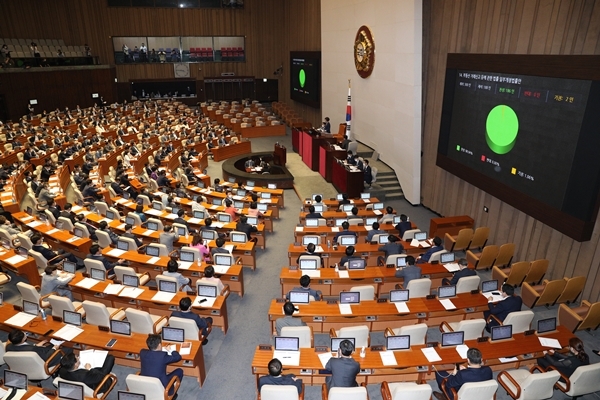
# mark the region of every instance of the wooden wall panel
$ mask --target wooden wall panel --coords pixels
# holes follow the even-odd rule
[[[583,54],[600,54],[600,0],[424,0],[424,37],[428,38],[424,53],[425,79],[423,88],[425,109],[424,118],[422,178],[422,203],[442,215],[470,214],[479,226],[489,226],[491,230],[490,243],[516,242],[515,261],[550,258],[549,278],[582,275],[588,277],[583,297],[592,301],[600,301],[600,249],[600,224],[596,224],[591,241],[579,243],[439,168],[435,164],[441,112],[446,58],[447,53],[554,54],[574,55]],[[489,207],[489,213],[483,212],[483,206]]]

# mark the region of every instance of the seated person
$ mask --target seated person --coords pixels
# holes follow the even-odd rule
[[[477,274],[474,269],[468,269],[468,261],[464,258],[458,259],[459,270],[453,273],[453,277],[451,279],[443,278],[442,283],[444,285],[456,285],[461,277],[465,277],[478,275]]]
[[[301,286],[299,287],[295,287],[291,290],[294,291],[301,291],[308,292],[309,296],[313,296],[315,300],[321,300],[321,295],[322,295],[321,291],[315,290],[310,288],[310,286],[311,278],[307,275],[303,275],[300,279],[299,281]],[[290,299],[289,298],[289,292],[286,298]]]
[[[408,221],[408,217],[404,214],[400,214],[400,223],[399,223],[394,227],[399,231],[399,235],[401,239],[402,238],[405,232],[412,229],[412,224]]]
[[[140,375],[158,378],[160,380],[164,387],[166,387],[173,376],[177,376],[180,381],[183,377],[183,371],[180,367],[167,374],[166,370],[167,365],[175,363],[180,361],[182,357],[177,351],[167,352],[163,351],[161,345],[161,335],[157,334],[149,334],[146,342],[148,349],[142,349],[139,356],[141,367]],[[172,391],[168,393],[171,395]]]
[[[356,379],[357,374],[360,372],[360,364],[352,358],[352,354],[354,351],[354,346],[350,340],[343,340],[338,347],[337,357],[330,358],[324,368],[331,371],[331,375],[326,377],[326,381],[327,389],[329,390],[333,387],[354,387],[358,386]]]
[[[233,202],[230,198],[226,198],[224,202],[225,207],[224,212],[225,212],[231,216],[231,221],[236,221],[237,217],[237,211],[235,207],[233,207]]]
[[[262,212],[258,210],[258,206],[256,201],[252,201],[250,204],[248,211],[248,216],[257,217],[261,217],[263,216]]]
[[[162,273],[162,275],[173,278],[177,279],[178,286],[178,290],[186,292],[192,290],[190,286],[191,282],[191,278],[184,277],[181,273],[178,272],[178,264],[176,260],[170,259],[167,265],[167,271]]]
[[[380,234],[386,234],[386,231],[378,229],[380,228],[380,224],[378,222],[374,222],[372,225],[372,229],[368,232],[366,239],[367,244],[368,243],[373,242],[374,236]]]
[[[6,352],[19,351],[33,351],[45,362],[49,360],[56,350],[60,349],[60,344],[52,346],[48,340],[41,341],[34,345],[26,342],[27,336],[21,329],[13,329],[9,334],[5,350]],[[49,365],[54,366],[60,363],[61,357],[59,354],[53,358]],[[66,353],[72,351],[70,348],[63,348],[62,351]]]
[[[191,247],[196,249],[200,252],[200,256],[203,261],[210,261],[210,250],[207,244],[206,246],[199,232],[195,232],[192,236],[192,242],[190,246]]]
[[[378,251],[383,251],[385,256],[378,256],[378,265],[385,265],[387,258],[392,255],[402,254],[404,251],[403,245],[399,242],[399,238],[394,235],[388,235],[388,243],[378,247]]]
[[[40,295],[43,296],[50,294],[54,292],[59,296],[66,297],[73,301],[72,293],[67,284],[73,279],[74,275],[61,271],[59,271],[56,265],[48,265],[45,269],[41,284]]]
[[[355,247],[353,246],[347,246],[345,250],[345,254],[346,255],[341,258],[339,266],[342,267],[346,264],[347,264],[349,260],[354,259],[361,259],[361,257],[357,256],[354,255],[355,251]]]
[[[96,390],[106,375],[110,374],[115,362],[114,356],[107,354],[102,367],[91,368],[90,363],[81,366],[79,356],[72,353],[68,353],[63,356],[60,362],[61,366],[58,372],[60,377],[66,380],[76,382],[81,382],[83,383],[93,390]],[[111,384],[111,380],[107,380],[99,389],[98,393],[105,393],[109,388]]]
[[[436,236],[433,240],[433,246],[426,251],[425,253],[420,255],[417,260],[417,263],[425,263],[429,262],[430,259],[433,254],[442,250],[444,250],[442,244],[442,239]]]
[[[103,265],[106,270],[106,276],[114,275],[114,267],[117,265],[123,265],[126,261],[123,259],[118,259],[117,263],[112,263],[102,255],[100,246],[97,244],[92,244],[90,247],[90,253],[87,258],[95,260],[102,262]]]
[[[313,202],[312,201],[312,205],[322,205],[324,206],[323,202],[322,204],[322,199],[321,195],[316,195]]]
[[[321,213],[319,213],[315,212],[315,207],[312,205],[310,205],[308,209],[309,211],[305,218],[307,219],[312,218],[323,218]]]
[[[136,207],[135,211],[134,213],[138,215],[142,223],[144,223],[148,220],[147,219],[143,211],[143,208],[144,206],[140,204],[139,203]]]
[[[223,247],[225,244],[225,239],[221,237],[220,237],[215,240],[216,247],[211,248],[211,254],[214,259],[214,254],[231,254],[228,250]]]
[[[342,205],[351,204],[351,202],[348,198],[348,196],[345,192],[343,195],[342,193],[342,200],[339,201],[339,208],[341,211],[341,207]]]
[[[98,231],[100,231],[104,232],[108,234],[112,244],[116,246],[118,241],[119,237],[119,236],[111,230],[110,229],[107,222],[103,220],[99,223]]]
[[[132,232],[133,226],[130,224],[125,224],[124,228],[125,232],[121,235],[124,237],[133,239],[138,247],[139,247],[143,246],[143,242],[134,234]]]
[[[502,296],[504,299],[498,302],[492,303],[488,303],[489,310],[484,312],[484,317],[488,322],[485,329],[490,332],[492,326],[498,326],[498,323],[489,316],[494,315],[499,320],[503,322],[510,312],[521,311],[522,301],[521,297],[515,294],[515,290],[513,286],[509,284],[503,284],[502,289]],[[487,300],[491,300],[491,298]]]
[[[409,282],[414,279],[420,279],[422,274],[421,268],[415,265],[415,257],[408,255],[405,260],[406,262],[406,266],[397,268],[395,275],[395,277],[399,278],[403,278],[403,288],[407,289]]]
[[[393,223],[393,220],[395,216],[394,210],[391,206],[387,206],[386,209],[386,214],[383,215],[378,222],[382,225],[385,224],[389,223]]]
[[[316,247],[317,246],[313,243],[309,243],[307,246],[307,251],[300,254],[297,259],[297,263],[298,265],[300,261],[300,257],[303,255],[317,256],[320,258],[321,264],[321,269],[323,266],[323,259],[320,253],[315,253]]]
[[[90,239],[94,241],[97,241],[97,237],[95,233],[96,229],[97,228],[87,222],[87,217],[83,214],[81,213],[76,216],[77,222],[85,226],[88,230]]]
[[[195,321],[198,328],[202,333],[205,338],[202,344],[204,345],[208,343],[207,337],[210,332],[213,321],[211,317],[204,318],[197,314],[191,311],[192,300],[186,296],[179,301],[179,311],[173,311],[171,315],[173,317],[183,318],[190,319]]]
[[[202,283],[212,284],[217,286],[217,294],[220,295],[224,288],[224,285],[220,279],[214,276],[215,275],[215,271],[213,266],[210,265],[205,268],[204,272],[204,276],[197,282]]]
[[[358,237],[358,236],[357,232],[348,230],[350,226],[347,220],[342,223],[342,230],[336,233],[335,237],[334,235],[333,243],[336,244],[338,243],[338,238],[341,236],[351,236]]]
[[[81,264],[73,254],[67,252],[57,253],[53,251],[49,248],[43,245],[43,238],[41,234],[36,233],[31,236],[31,241],[33,245],[31,249],[41,254],[52,265],[56,264],[60,262],[65,259],[78,264]]]
[[[544,352],[544,356],[537,359],[537,364],[545,370],[552,366],[558,370],[563,375],[567,377],[571,376],[579,366],[585,365],[589,365],[589,357],[584,350],[584,343],[577,337],[572,337],[569,341],[569,353],[565,354],[557,353],[552,349]]]
[[[258,232],[258,230],[255,226],[248,224],[248,220],[247,216],[243,215],[242,215],[236,225],[236,231],[247,233],[246,234],[248,240],[252,240],[253,239],[251,235],[253,233],[254,233]]]
[[[470,348],[467,352],[467,356],[468,366],[460,365],[460,368],[455,367],[451,374],[442,371],[435,373],[438,386],[442,391],[442,382],[446,377],[445,387],[446,393],[451,396],[449,400],[455,400],[452,395],[452,387],[458,392],[463,384],[471,382],[480,382],[493,379],[493,374],[491,368],[487,366],[483,366],[482,355],[480,351],[476,348]],[[439,392],[433,392],[434,397],[439,400],[448,400],[444,394]]]
[[[203,225],[200,229],[201,232],[207,231],[211,231],[219,237],[221,238],[225,236],[223,233],[218,233],[218,231],[214,228],[212,226],[212,218],[210,217],[208,217],[204,219],[204,227]]]
[[[258,387],[259,394],[263,385],[295,385],[298,391],[298,395],[302,393],[302,380],[297,378],[292,374],[282,375],[282,363],[277,359],[273,359],[268,363],[269,375],[263,376],[259,378]]]
[[[277,335],[280,336],[282,328],[288,326],[306,326],[306,324],[301,318],[293,317],[294,311],[297,310],[293,304],[287,300],[283,307],[284,317],[277,319],[275,324]]]

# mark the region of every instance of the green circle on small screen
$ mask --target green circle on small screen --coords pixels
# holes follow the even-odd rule
[[[303,87],[305,86],[306,80],[306,74],[304,70],[305,69],[301,69],[299,73],[299,78],[300,86]]]
[[[506,105],[498,105],[491,110],[487,117],[486,124],[486,141],[490,149],[497,154],[505,154],[512,150],[514,146],[518,132],[519,124],[518,118],[514,110],[510,107]]]

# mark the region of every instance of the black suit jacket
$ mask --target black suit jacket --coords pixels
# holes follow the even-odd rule
[[[36,353],[46,362],[55,351],[52,346],[37,346],[30,344],[26,343],[22,345],[15,345],[11,343],[7,343],[6,348],[6,352],[13,351],[25,352],[26,351],[32,351]]]
[[[521,297],[512,295],[508,297],[503,300],[496,303],[488,303],[489,311],[484,312],[484,316],[487,320],[490,314],[495,315],[495,317],[502,321],[507,317],[509,313],[517,311],[521,311],[522,301]],[[497,326],[497,324],[493,319],[489,326]]]
[[[243,223],[239,222],[236,225],[236,230],[242,232],[246,233],[248,239],[251,239],[251,233],[257,232],[258,230],[257,228],[247,223]]]

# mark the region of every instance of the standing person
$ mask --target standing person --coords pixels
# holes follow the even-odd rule
[[[329,133],[331,133],[331,129],[330,118],[325,116],[323,124],[323,128],[324,132]]]
[[[544,356],[537,359],[537,364],[545,370],[551,366],[556,368],[559,372],[567,377],[571,376],[579,366],[589,365],[589,357],[585,352],[583,342],[577,337],[572,337],[569,341],[569,353],[565,354],[557,353],[553,350],[544,351]]]
[[[340,344],[338,349],[337,358],[331,358],[326,364],[325,369],[331,371],[331,375],[326,378],[327,389],[329,390],[333,387],[355,387],[359,385],[356,381],[356,377],[360,370],[360,364],[352,358],[352,354],[354,351],[354,345],[348,340],[343,340]]]
[[[493,374],[491,368],[487,366],[483,366],[482,355],[480,351],[476,348],[470,348],[467,352],[467,356],[468,366],[460,365],[460,368],[455,367],[452,373],[444,372],[436,372],[436,380],[441,391],[442,390],[443,380],[447,378],[445,385],[445,392],[452,396],[448,399],[443,393],[433,391],[433,396],[438,400],[454,400],[451,389],[460,390],[463,384],[471,382],[480,382],[493,379]]]
[[[148,349],[142,349],[140,352],[141,375],[158,378],[165,388],[174,375],[181,381],[183,377],[183,371],[180,367],[167,374],[166,370],[167,365],[179,362],[182,358],[180,354],[176,351],[168,352],[162,351],[161,346],[161,335],[155,334],[149,334],[146,341]],[[172,388],[168,395],[173,395],[173,388]]]
[[[371,186],[373,178],[372,173],[372,169],[370,165],[369,164],[369,160],[365,159],[363,163],[363,167],[364,181],[369,187]]]

